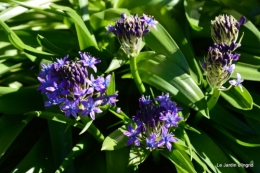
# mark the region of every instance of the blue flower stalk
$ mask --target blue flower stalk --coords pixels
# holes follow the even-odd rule
[[[201,65],[203,69],[206,73],[206,77],[208,84],[212,86],[213,89],[217,89],[223,91],[229,90],[233,86],[239,86],[243,92],[241,82],[242,84],[243,80],[238,72],[237,75],[237,79],[229,81],[230,85],[227,88],[223,86],[230,78],[235,69],[235,63],[239,58],[241,54],[233,53],[237,48],[241,46],[240,41],[241,43],[242,36],[238,43],[236,43],[238,36],[240,26],[244,24],[246,20],[244,16],[240,19],[239,23],[233,16],[227,15],[220,15],[215,18],[215,20],[211,22],[211,35],[214,42],[213,46],[209,47],[208,53]]]
[[[157,97],[156,99],[159,104],[157,104],[147,96],[142,96],[139,100],[139,109],[136,113],[132,118],[133,122],[133,125],[128,124],[128,130],[124,134],[129,138],[126,145],[132,145],[144,147],[150,150],[153,150],[157,148],[167,148],[170,152],[172,147],[172,143],[178,141],[178,139],[174,137],[173,133],[174,129],[178,127],[178,124],[183,118],[178,115],[178,111],[183,108],[177,107],[176,103],[171,101],[168,93]]]
[[[79,116],[90,116],[94,121],[96,113],[102,113],[100,106],[107,105],[115,105],[116,101],[117,94],[111,95],[106,95],[106,90],[109,85],[110,79],[110,74],[104,78],[103,76],[98,76],[95,78],[93,74],[89,74],[88,69],[92,68],[95,73],[97,72],[96,64],[100,63],[101,61],[87,53],[79,52],[80,58],[74,61],[72,60],[68,60],[68,55],[61,59],[57,59],[57,61],[48,65],[42,64],[42,69],[39,74],[38,79],[41,83],[37,90],[41,90],[41,93],[46,95],[49,100],[45,102],[45,106],[58,106],[63,113],[68,117],[71,116],[75,118]]]
[[[144,35],[150,32],[149,26],[150,27],[152,27],[157,30],[156,25],[158,22],[152,17],[144,14],[140,17],[136,14],[133,16],[128,16],[124,13],[122,13],[121,18],[122,19],[117,20],[116,24],[113,26],[109,25],[108,28],[108,33],[112,32],[118,39],[120,43],[123,50],[129,55],[130,59],[130,66],[132,75],[135,82],[141,94],[145,93],[145,88],[139,75],[136,63],[136,59],[135,58],[140,52],[142,48],[142,44]]]

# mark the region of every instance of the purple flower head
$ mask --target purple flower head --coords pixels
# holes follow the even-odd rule
[[[94,101],[92,97],[88,97],[88,99],[86,100],[81,101],[82,105],[83,103],[84,109],[82,112],[82,116],[88,115],[88,113],[93,120],[95,119],[95,113],[100,113],[103,111],[98,107],[96,106],[100,105],[100,101]]]
[[[139,128],[135,129],[129,124],[128,127],[128,131],[124,132],[123,134],[129,137],[128,142],[127,140],[127,145],[130,145],[134,143],[136,146],[140,146],[139,136],[140,132],[140,129]]]
[[[228,45],[229,45],[233,42],[236,42],[237,40],[240,27],[242,25],[245,23],[246,19],[243,15],[243,18],[242,16],[239,22],[232,16],[231,15],[223,14],[225,15],[220,15],[215,18],[215,20],[211,21],[211,36],[215,43],[224,43]]]
[[[231,44],[231,47],[224,43],[214,43],[212,47],[210,47],[208,53],[207,57],[205,57],[203,62],[202,63],[202,67],[203,69],[206,73],[207,80],[210,85],[214,88],[221,89],[224,83],[227,82],[233,72],[234,72],[235,66],[236,65],[232,63],[239,59],[240,54],[232,53],[234,46],[235,45]]]
[[[229,83],[234,86],[239,86],[242,92],[243,92],[243,88],[241,83],[244,81],[239,73],[237,73],[237,77],[236,80],[230,80]]]
[[[46,65],[43,63],[41,63],[42,68],[40,74],[39,72],[39,77],[44,77],[48,75],[51,75],[51,71],[53,70],[53,64]]]
[[[168,143],[176,141],[172,139],[172,134],[168,131],[174,126],[173,130],[178,127],[178,123],[184,118],[178,116],[178,111],[182,109],[176,105],[176,103],[171,101],[168,93],[163,94],[155,99],[161,103],[157,104],[147,96],[142,96],[139,100],[139,110],[137,110],[136,115],[132,117],[132,119],[136,126],[138,131],[138,139],[140,144],[145,144],[147,148],[152,149],[160,147],[165,144],[167,148],[170,148]],[[131,144],[135,141],[131,138]],[[131,128],[129,131],[134,129]]]
[[[77,118],[77,113],[80,113],[81,111],[82,110],[78,108],[78,103],[79,101],[78,100],[72,101],[67,101],[69,100],[65,101],[63,105],[60,106],[60,108],[64,113],[65,111],[65,116],[69,117],[71,115],[75,118]]]
[[[139,18],[137,14],[128,16],[124,13],[121,14],[121,19],[117,20],[115,25],[114,26],[108,25],[108,29],[107,33],[112,32],[118,39],[122,47],[126,53],[134,57],[138,55],[142,47],[141,46],[142,41],[144,35],[150,32],[149,26],[150,27],[152,27],[156,29],[156,25],[158,22],[151,17],[146,16],[148,15],[142,14],[144,15],[140,17]]]
[[[39,74],[38,79],[41,83],[38,88],[42,94],[46,94],[48,101],[45,102],[45,106],[59,106],[60,110],[65,113],[65,116],[71,116],[75,118],[79,115],[83,115],[84,116],[89,115],[93,120],[95,117],[95,113],[99,113],[102,112],[99,106],[108,105],[115,105],[116,101],[117,94],[109,95],[105,94],[107,89],[110,81],[110,74],[105,78],[99,75],[95,80],[93,74],[89,74],[87,68],[93,68],[95,73],[97,70],[95,65],[101,61],[86,53],[80,52],[81,59],[73,61],[74,60],[68,60],[68,55],[48,65],[42,64],[42,69]]]
[[[102,61],[93,57],[89,54],[87,53],[79,52],[80,56],[81,56],[81,60],[78,62],[82,62],[85,67],[89,67],[93,69],[95,73],[96,71],[97,73],[97,69],[95,65],[96,64],[97,64],[101,62]]]
[[[165,123],[164,127],[165,126],[167,128],[171,127],[172,126],[176,127],[178,126],[178,122],[182,120],[183,118],[178,116],[178,115],[176,111],[167,110],[169,111],[161,113],[160,120],[164,121]]]
[[[54,63],[54,68],[56,69],[60,67],[65,65],[66,61],[66,60],[69,56],[67,54],[64,58],[60,59],[57,58],[57,62]]]
[[[155,18],[145,15],[147,14],[143,14],[143,16],[141,18],[145,21],[146,25],[147,25],[154,28],[156,30],[157,30],[156,25],[156,24],[159,22],[153,19]]]
[[[173,137],[173,134],[168,132],[168,129],[164,127],[162,129],[162,138],[158,143],[159,146],[161,146],[165,145],[170,152],[171,150],[172,144],[170,143],[177,142],[178,140],[178,139]]]
[[[147,148],[152,149],[159,147],[158,146],[158,142],[156,140],[156,135],[157,134],[153,133],[148,137],[146,139],[146,144]]]

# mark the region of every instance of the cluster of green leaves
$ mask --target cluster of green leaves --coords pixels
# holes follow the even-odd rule
[[[22,1],[4,0],[0,5],[0,82],[0,172],[112,172],[189,172],[257,172],[260,168],[260,159],[257,155],[260,151],[260,95],[258,91],[260,76],[260,12],[259,8],[260,2],[256,0],[212,0],[208,1],[184,0],[175,1],[169,0],[88,0],[56,0],[55,4],[50,0],[26,0]],[[157,31],[153,29],[144,38],[145,43],[141,53],[136,57],[139,73],[149,95],[158,95],[164,92],[170,93],[174,101],[184,109],[179,113],[186,119],[174,133],[179,138],[179,142],[173,144],[173,151],[163,150],[151,154],[147,150],[126,146],[127,139],[122,133],[137,108],[140,95],[131,76],[127,55],[122,50],[115,36],[106,34],[106,27],[119,19],[122,12],[129,14],[142,13],[153,15],[158,22]],[[119,95],[117,106],[121,108],[121,113],[116,113],[116,108],[103,107],[103,113],[97,116],[95,121],[79,121],[71,118],[67,118],[60,112],[54,108],[44,109],[44,99],[40,92],[36,90],[39,83],[37,79],[41,62],[49,62],[68,54],[72,57],[76,57],[79,50],[91,53],[103,61],[98,66],[99,73],[113,73],[108,92],[112,94],[117,91]],[[237,87],[225,92],[216,91],[211,89],[206,82],[200,64],[212,42],[210,34],[210,21],[217,15],[222,13],[231,14],[238,20],[243,14],[247,19],[246,24],[241,27],[240,34],[244,31],[242,46],[236,51],[242,55],[236,65],[235,72],[239,72],[245,80],[243,84],[244,93]],[[217,166],[226,163],[253,163],[253,167],[248,168],[240,167],[226,168]],[[159,154],[159,160],[153,160],[153,156]]]

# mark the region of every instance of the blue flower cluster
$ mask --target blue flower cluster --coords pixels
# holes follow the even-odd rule
[[[124,13],[122,13],[121,18],[122,19],[117,20],[115,26],[108,25],[108,33],[111,32],[117,37],[122,47],[125,51],[126,53],[136,57],[139,53],[142,47],[141,46],[142,40],[144,35],[150,32],[149,26],[150,27],[154,27],[152,28],[157,29],[156,27],[157,21],[152,17],[148,16],[144,14],[140,17],[136,14],[133,16],[128,16]]]
[[[208,83],[214,88],[221,90],[227,90],[233,86],[238,86],[242,89],[241,81],[243,82],[241,75],[237,72],[237,79],[229,81],[231,87],[227,88],[223,87],[223,86],[230,78],[233,72],[234,72],[235,66],[234,62],[238,60],[241,54],[232,53],[236,50],[235,49],[241,46],[240,41],[236,43],[238,36],[240,26],[244,24],[246,20],[244,16],[240,19],[239,23],[233,16],[227,15],[218,15],[214,21],[211,21],[211,35],[214,42],[213,46],[209,47],[208,53],[201,65],[203,69],[206,73],[206,78]]]
[[[152,99],[151,101],[149,97],[142,96],[139,100],[139,109],[136,113],[136,115],[132,117],[134,124],[133,126],[129,124],[128,127],[128,131],[124,132],[124,136],[125,135],[129,137],[127,144],[128,145],[134,144],[136,146],[144,146],[150,150],[161,147],[166,146],[170,152],[172,145],[171,143],[178,141],[178,139],[174,137],[172,133],[173,127],[176,128],[178,127],[178,122],[184,118],[178,116],[178,111],[183,108],[177,107],[176,103],[171,101],[168,93],[157,97],[156,100],[160,104],[156,104]]]
[[[99,107],[107,104],[112,105],[116,104],[116,100],[117,94],[111,95],[106,95],[106,90],[109,85],[111,75],[106,76],[105,78],[101,76],[94,77],[94,75],[88,73],[88,68],[92,68],[94,72],[98,72],[95,64],[102,62],[98,59],[93,57],[87,53],[79,52],[80,57],[81,58],[75,61],[71,60],[68,60],[68,55],[61,59],[57,59],[57,62],[52,63],[48,65],[42,64],[42,69],[39,74],[38,79],[41,83],[38,88],[42,94],[46,94],[48,101],[45,102],[45,106],[58,105],[61,111],[64,112],[67,117],[71,115],[75,118],[79,115],[83,116],[90,115],[91,119],[95,119],[95,113],[101,113],[102,111]]]

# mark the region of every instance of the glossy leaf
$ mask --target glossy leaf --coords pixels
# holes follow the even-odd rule
[[[159,54],[163,54],[164,55],[179,66],[184,72],[190,74],[188,64],[183,54],[176,43],[162,25],[158,23],[156,26],[157,28],[157,30],[156,30],[152,28],[150,33],[146,34],[145,37],[145,43],[154,51]]]
[[[189,75],[188,75],[176,64],[170,59],[162,55],[155,54],[152,56],[150,56],[142,60],[138,63],[139,73],[143,81],[163,91],[164,92],[168,92],[181,102],[191,107],[196,110],[201,111],[203,115],[207,116],[207,105],[203,93]]]
[[[0,117],[0,140],[2,141],[0,144],[0,158],[4,155],[6,151],[20,133],[31,119],[26,119],[26,117],[24,116],[18,115],[20,116],[14,115],[10,115],[6,114]]]
[[[104,29],[110,24],[113,22],[114,22],[120,18],[122,13],[126,13],[128,15],[130,14],[127,8],[111,8],[100,12],[94,13],[90,18],[90,23],[94,30],[101,29],[99,28],[104,28]]]
[[[106,151],[106,157],[107,165],[106,163],[107,173],[116,173],[114,172],[123,173],[132,173],[134,167],[130,166],[128,166],[129,158],[130,147],[126,147],[111,151]]]
[[[131,8],[147,5],[164,5],[170,2],[170,0],[143,0],[141,1],[137,0],[127,1],[123,0],[114,1],[117,3],[114,3],[114,7],[120,8],[118,7],[122,8],[122,7],[131,9]]]
[[[22,114],[28,111],[38,110],[42,110],[43,108],[43,104],[41,94],[36,89],[36,87],[16,88],[4,87],[0,87],[0,112],[10,114]],[[22,101],[16,98],[20,98],[24,99]]]
[[[150,153],[150,151],[142,147],[140,147],[132,146],[130,150],[129,161],[129,166],[137,166],[146,160],[147,156],[148,157]]]
[[[81,139],[72,149],[70,152],[63,161],[59,167],[56,171],[56,173],[60,172],[64,172],[69,166],[73,164],[73,161],[75,161],[75,159],[86,152],[88,150],[94,145],[94,141],[92,137],[89,135],[87,135]]]
[[[119,128],[106,137],[102,145],[101,151],[102,150],[114,150],[119,149],[125,147],[128,139],[129,138],[122,133],[126,131],[126,127],[124,126],[120,128]]]
[[[48,51],[54,54],[61,55],[66,55],[67,53],[66,51],[59,48],[54,45],[50,42],[44,37],[40,35],[38,35],[37,38],[37,40],[42,47]]]
[[[22,161],[16,166],[12,172],[20,171],[21,172],[36,172],[53,171],[54,163],[54,159],[53,161],[51,146],[50,139],[47,133],[45,133],[35,144],[28,153]]]
[[[190,159],[185,151],[183,151],[176,149],[173,148],[172,151],[164,150],[160,151],[161,154],[175,164],[175,166],[183,172],[188,173],[195,173],[196,171]]]
[[[187,131],[188,134],[191,142],[194,148],[193,149],[199,156],[208,166],[214,172],[223,172],[227,171],[236,173],[237,172],[236,169],[228,167],[219,167],[216,165],[227,163],[232,163],[232,162],[229,158],[221,149],[215,142],[214,140],[209,137],[206,133],[201,130],[200,129],[201,134],[195,134],[197,133]]]
[[[254,135],[254,131],[244,122],[239,119],[236,114],[233,114],[226,109],[218,103],[217,103],[210,113],[211,113],[211,120],[224,127],[229,130],[239,134],[247,136]]]
[[[248,110],[252,109],[253,104],[253,100],[250,94],[247,90],[247,89],[243,87],[243,93],[238,86],[236,87],[234,87],[227,91],[221,92],[221,96],[228,102],[233,106],[239,109]]]
[[[260,65],[253,65],[239,62],[237,63],[236,64],[235,71],[232,75],[231,77],[236,78],[236,73],[237,71],[240,75],[241,73],[242,78],[246,80],[259,81],[260,81]]]
[[[84,127],[84,125],[83,124],[79,122],[74,119],[67,118],[67,117],[61,114],[51,112],[41,111],[31,111],[33,112],[28,112],[24,114],[28,116],[33,116],[46,119],[59,122],[60,123],[68,124],[69,125],[83,129]]]
[[[191,27],[195,30],[198,31],[200,31],[204,28],[199,26],[199,20],[201,15],[199,11],[199,8],[206,2],[202,1],[198,2],[198,1],[189,0],[185,0],[184,3],[185,10],[185,14],[189,22]]]
[[[53,8],[57,10],[61,10],[65,12],[68,16],[70,16],[73,21],[74,21],[76,28],[79,41],[80,48],[81,50],[85,49],[89,47],[95,47],[97,50],[98,48],[95,37],[90,32],[79,15],[72,9],[68,7],[58,5],[54,4],[50,4],[52,5],[49,7]]]

